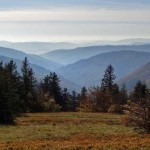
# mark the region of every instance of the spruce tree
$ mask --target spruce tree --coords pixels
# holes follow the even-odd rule
[[[33,71],[29,64],[27,57],[25,57],[24,62],[23,60],[21,69],[22,73],[22,80],[24,92],[23,94],[24,100],[24,111],[35,111],[33,110],[34,108],[35,103],[36,105],[36,99],[37,101],[36,97],[37,93],[36,95],[36,89],[35,91],[36,85],[35,86],[36,82],[36,77],[35,79]]]
[[[111,94],[112,90],[113,84],[116,77],[114,73],[114,69],[111,64],[107,67],[107,68],[105,72],[104,76],[102,80],[101,87],[104,88],[108,88]]]
[[[141,100],[147,96],[148,90],[148,89],[145,83],[143,83],[140,81],[139,80],[134,88],[133,95],[133,99],[136,103],[137,102]]]
[[[120,92],[120,103],[123,105],[127,103],[128,97],[126,86],[124,83],[121,87]]]
[[[80,97],[81,100],[83,100],[87,98],[87,89],[84,85],[84,87],[82,87]]]
[[[71,94],[72,100],[73,104],[72,102],[73,108],[73,109],[71,110],[76,111],[76,101],[77,97],[76,94],[77,96],[76,91],[72,91],[72,96]]]
[[[64,88],[62,92],[63,103],[63,107],[64,111],[69,111],[71,107],[70,104],[71,106],[71,97],[69,93],[67,88]]]
[[[65,102],[64,102],[61,89],[60,84],[60,80],[55,72],[52,73],[52,71],[50,74],[46,76],[43,80],[42,87],[44,92],[48,93],[49,97],[50,97],[54,98],[55,102],[61,106],[62,106],[63,110],[64,108]]]
[[[2,65],[2,63],[1,62],[0,69],[0,122],[3,123],[12,123],[17,115],[20,113],[20,93],[19,94],[20,88],[20,78],[18,73],[17,70],[16,64],[12,61],[10,61],[7,65],[6,63],[4,68]]]

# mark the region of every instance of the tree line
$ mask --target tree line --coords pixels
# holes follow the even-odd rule
[[[135,128],[136,129],[145,131],[150,134],[150,90],[144,82],[138,81],[134,88],[130,92],[126,90],[126,85],[124,84],[120,87],[115,83],[114,82],[114,81],[116,77],[114,73],[114,68],[110,64],[106,69],[103,78],[101,82],[101,86],[93,87],[89,89],[86,89],[86,87],[83,87],[81,91],[80,102],[78,107],[79,111],[92,112],[106,112],[113,113],[126,114],[126,115],[122,120],[123,123],[128,126],[134,126]]]
[[[16,63],[12,60],[8,63],[4,65],[2,61],[0,64],[0,123],[13,123],[16,116],[18,116],[23,113],[30,112],[43,112],[64,111],[75,111],[76,107],[75,100],[75,92],[72,93],[74,94],[69,94],[68,90],[66,88],[62,89],[60,86],[60,82],[59,78],[55,72],[51,72],[40,81],[37,80],[31,67],[27,58],[25,58],[22,62],[21,68],[21,72],[19,74]]]
[[[16,64],[13,60],[6,64],[0,63],[0,123],[13,123],[16,117],[23,113],[30,112],[43,112],[66,111],[73,111],[96,112],[107,112],[112,113],[127,114],[126,120],[124,120],[127,125],[132,124],[138,128],[142,128],[148,132],[150,132],[150,91],[147,87],[146,84],[139,81],[131,92],[129,93],[126,88],[125,83],[120,87],[114,82],[116,77],[114,73],[114,68],[110,64],[106,69],[100,86],[93,87],[88,89],[84,86],[78,94],[75,90],[70,94],[66,88],[61,88],[60,84],[60,80],[55,72],[51,72],[42,79],[40,81],[35,78],[35,75],[31,67],[27,58],[22,61],[21,70],[19,73]]]

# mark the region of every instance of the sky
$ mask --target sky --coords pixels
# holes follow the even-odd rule
[[[67,41],[72,42],[81,42],[105,40],[116,40],[132,38],[150,38],[150,0],[23,0],[25,1],[17,0],[0,0],[0,40],[4,40],[16,42],[23,41],[38,41],[61,42]]]

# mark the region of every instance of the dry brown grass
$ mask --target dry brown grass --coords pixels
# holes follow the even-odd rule
[[[109,150],[114,150],[118,149],[123,150],[131,149],[138,150],[150,150],[150,135],[146,134],[140,134],[136,133],[133,129],[125,127],[120,124],[120,115],[107,114],[97,113],[45,113],[47,114],[41,113],[37,113],[35,114],[27,114],[23,117],[19,117],[16,121],[17,125],[13,126],[0,126],[0,149],[18,150],[22,149],[31,150],[29,149],[40,150],[44,150],[42,149],[49,150],[53,149],[68,150],[78,150],[83,149],[88,150],[92,149]]]

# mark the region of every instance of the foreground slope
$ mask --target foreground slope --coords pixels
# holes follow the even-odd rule
[[[58,50],[46,53],[42,55],[41,56],[45,58],[53,61],[58,63],[65,64],[65,65],[68,64],[74,63],[82,59],[86,59],[99,54],[106,52],[116,51],[127,50],[132,50],[146,52],[150,52],[150,45],[117,45],[106,45],[102,46],[98,46],[82,47],[81,47],[70,50]]]
[[[125,83],[128,89],[132,89],[136,84],[139,80],[142,81],[144,81],[149,87],[150,85],[150,62],[146,64],[140,68],[128,75],[119,80],[117,83],[120,85]]]
[[[145,64],[149,62],[150,58],[150,53],[145,52],[127,51],[118,51],[116,52],[111,52],[100,54],[96,56],[92,57],[88,59],[82,60],[75,63],[62,68],[58,70],[58,73],[71,81],[72,81],[82,86],[88,86],[99,85],[101,84],[101,80],[103,76],[104,72],[106,68],[111,63],[115,70],[115,74],[118,80],[123,77],[137,69]]]

